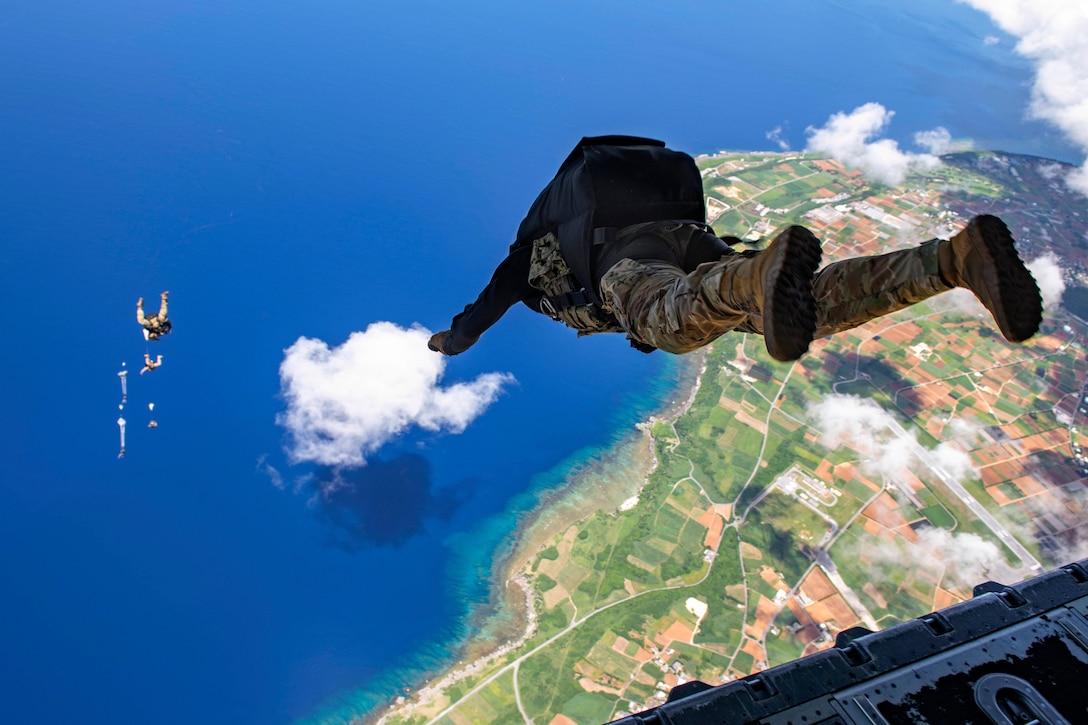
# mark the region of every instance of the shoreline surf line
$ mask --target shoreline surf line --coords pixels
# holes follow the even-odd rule
[[[525,568],[558,533],[600,510],[617,510],[639,496],[659,464],[652,428],[656,422],[674,422],[689,410],[699,391],[709,362],[705,348],[678,363],[676,378],[671,384],[675,393],[687,390],[686,398],[663,403],[661,413],[635,425],[637,432],[628,433],[597,457],[586,459],[580,466],[572,466],[563,483],[542,498],[537,506],[523,514],[524,522],[515,527],[515,539],[506,552],[496,552],[488,620],[507,619],[518,628],[515,632],[487,631],[487,622],[480,629],[482,633],[463,643],[461,661],[408,695],[398,696],[395,702],[354,722],[385,725],[394,717],[411,718],[418,708],[430,705],[451,686],[469,677],[484,673],[491,666],[500,666],[495,660],[514,651],[535,634],[538,616],[535,599]],[[615,466],[635,468],[640,475],[630,477],[609,475]],[[629,480],[640,482],[634,490],[630,489]],[[617,501],[614,493],[617,488],[621,496]]]

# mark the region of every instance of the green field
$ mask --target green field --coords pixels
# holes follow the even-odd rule
[[[887,328],[865,327],[816,342],[811,353],[792,367],[770,360],[758,335],[731,334],[704,351],[706,368],[691,406],[676,419],[656,420],[650,428],[657,463],[632,510],[592,510],[531,555],[522,570],[532,583],[538,629],[523,645],[454,685],[410,716],[392,715],[390,723],[548,723],[558,714],[587,725],[660,704],[662,688],[682,677],[717,684],[727,672],[747,674],[758,659],[742,648],[762,645],[771,666],[793,660],[805,649],[797,633],[816,624],[773,602],[799,590],[823,542],[843,581],[879,627],[908,620],[930,611],[938,598],[969,598],[972,592],[953,578],[938,554],[920,550],[922,539],[973,535],[995,546],[1000,564],[1018,564],[1010,549],[997,547],[997,536],[921,461],[908,461],[909,481],[880,463],[895,449],[890,440],[872,444],[849,436],[834,449],[826,449],[809,408],[833,395],[855,395],[873,402],[930,453],[953,440],[978,461],[995,464],[994,426],[1020,446],[1042,433],[1072,431],[1056,412],[1060,399],[1080,392],[1087,371],[1082,348],[1052,342],[1072,338],[1053,321],[1044,331],[1052,343],[1011,348],[984,323],[956,308],[927,303],[896,314]],[[737,153],[699,159],[708,195],[731,207],[713,222],[717,233],[755,237],[788,223],[812,224],[833,203],[843,219],[825,243],[831,249],[872,251],[872,219],[857,208],[909,220],[913,234],[948,217],[947,199],[997,199],[1025,191],[1012,182],[990,179],[964,163],[908,180],[907,189],[884,189],[822,157],[805,154]],[[1001,507],[973,471],[961,481],[968,491],[1009,528],[1038,559],[1044,550],[1031,535],[1036,508],[1011,479],[994,484],[1014,502]],[[815,509],[779,487],[779,478],[794,467],[839,493]],[[1001,453],[1057,480],[1066,475],[1071,439],[1060,448],[1020,456],[1012,445]],[[1086,511],[1084,487],[1072,486],[1061,499]],[[888,226],[882,238],[901,245],[904,233]],[[927,357],[904,350],[921,342],[933,352]],[[715,547],[707,523],[724,528]],[[1079,336],[1086,334],[1079,321],[1065,318]]]

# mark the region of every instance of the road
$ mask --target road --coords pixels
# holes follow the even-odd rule
[[[863,603],[858,595],[843,579],[839,573],[836,566],[826,551],[820,550],[817,556],[816,561],[842,596],[862,621],[866,627],[873,631],[878,631],[880,627],[875,618]]]
[[[952,475],[932,460],[932,452],[927,450],[896,421],[892,421],[890,427],[897,436],[904,437],[912,441],[913,451],[917,459],[926,463],[929,467],[956,496],[960,498],[970,511],[990,529],[998,539],[1008,547],[1019,559],[1023,568],[1038,572],[1042,568],[1041,563],[1032,555],[1030,551],[1011,535],[1007,529]]]

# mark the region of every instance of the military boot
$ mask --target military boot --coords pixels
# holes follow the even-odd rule
[[[1041,296],[1035,280],[1017,253],[1012,235],[1002,220],[992,214],[973,217],[965,229],[948,240],[940,242],[938,253],[940,276],[948,284],[969,289],[993,316],[1003,336],[1011,342],[1022,342],[1037,333],[1042,317],[1042,305]]]
[[[811,282],[821,259],[821,242],[803,226],[791,226],[779,234],[767,249],[733,265],[723,274],[720,285],[721,300],[734,309],[762,319],[762,331],[769,354],[778,361],[792,361],[801,357],[808,349],[816,328],[816,309]]]

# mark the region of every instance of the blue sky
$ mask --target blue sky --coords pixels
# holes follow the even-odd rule
[[[665,373],[661,358],[631,353],[621,339],[584,339],[520,309],[444,369],[444,386],[499,372],[515,378],[460,435],[411,428],[378,449],[354,475],[355,493],[322,502],[302,476],[333,473],[288,458],[279,369],[285,350],[303,335],[337,347],[375,321],[440,330],[477,293],[503,255],[527,206],[580,136],[617,132],[655,136],[691,153],[737,148],[778,150],[770,132],[803,149],[808,129],[873,101],[895,114],[881,134],[914,152],[913,133],[940,127],[988,146],[1082,162],[1082,150],[1050,122],[1026,120],[1035,65],[1011,49],[1015,39],[968,5],[932,0],[893,10],[878,2],[788,2],[740,7],[708,2],[476,3],[26,2],[0,7],[0,334],[5,343],[0,392],[0,595],[4,600],[1,710],[13,721],[283,722],[300,717],[420,652],[440,655],[470,600],[486,590],[489,538],[468,554],[451,546],[501,516],[535,476],[628,426],[649,378]],[[145,346],[133,318],[136,297],[153,298],[170,288],[175,332],[151,348],[166,358],[161,371],[135,376]],[[118,368],[129,365],[128,457],[117,461]],[[154,402],[159,428],[146,429],[146,403]],[[263,465],[274,465],[286,484],[277,489]]]

